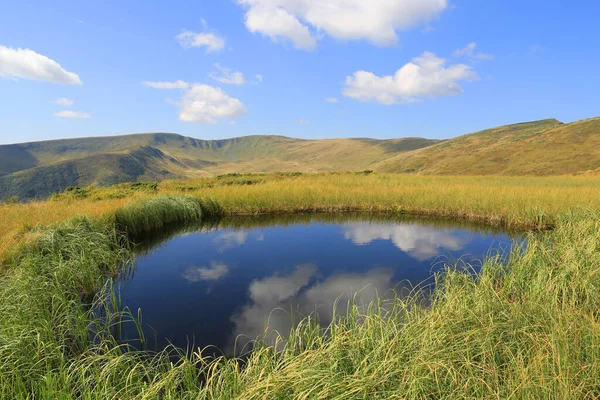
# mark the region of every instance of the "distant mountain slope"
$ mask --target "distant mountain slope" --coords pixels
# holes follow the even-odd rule
[[[395,139],[391,140],[353,139],[306,140],[277,136],[251,136],[221,140],[205,141],[168,133],[154,133],[109,137],[71,139],[0,146],[0,200],[15,196],[22,200],[46,196],[70,186],[105,185],[129,181],[154,180],[195,177],[233,172],[244,172],[301,171],[306,172],[368,169],[371,165],[404,151],[409,151],[437,143],[439,141],[417,138]]]
[[[105,185],[129,181],[160,180],[175,178],[190,178],[227,173],[268,172],[296,172],[357,171],[369,169],[380,172],[396,172],[430,174],[478,175],[491,174],[514,175],[545,175],[583,173],[600,174],[600,117],[565,124],[553,119],[504,126],[465,135],[445,141],[411,138],[386,140],[358,139],[303,140],[279,136],[250,136],[221,140],[200,140],[169,133],[155,133],[93,138],[70,139],[0,146],[0,200],[15,196],[22,200],[46,196],[70,186]]]
[[[432,146],[407,153],[400,154],[382,161],[375,166],[376,170],[390,172],[412,172],[428,174],[482,175],[489,174],[516,175],[548,175],[582,173],[600,168],[600,118],[594,118],[565,124],[553,119],[505,126],[458,137]]]

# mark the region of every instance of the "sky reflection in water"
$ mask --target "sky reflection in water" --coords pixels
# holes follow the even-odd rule
[[[306,316],[318,310],[319,321],[324,325],[331,323],[334,303],[338,300],[342,312],[347,300],[358,292],[357,301],[367,304],[379,296],[391,295],[393,290],[399,291],[399,283],[416,285],[426,280],[446,262],[453,263],[459,258],[477,267],[489,252],[510,248],[509,234],[479,228],[429,221],[392,220],[388,217],[358,216],[297,216],[278,219],[272,217],[224,220],[217,225],[198,227],[184,234],[173,233],[174,238],[148,240],[146,253],[140,256],[133,276],[115,285],[121,294],[122,304],[134,311],[142,309],[144,329],[151,350],[159,350],[170,343],[183,348],[214,346],[231,355],[236,337],[238,350],[256,337],[265,333],[265,326],[284,334],[292,328],[291,310]],[[135,327],[126,325],[122,333],[123,341],[136,337]]]

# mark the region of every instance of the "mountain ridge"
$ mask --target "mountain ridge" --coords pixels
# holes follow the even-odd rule
[[[549,119],[506,125],[442,140],[413,137],[392,139],[353,138],[309,140],[276,135],[254,135],[214,140],[197,139],[173,133],[159,132],[53,140],[4,145],[0,145],[0,200],[15,196],[22,200],[43,197],[71,186],[106,185],[131,181],[197,178],[227,173],[316,172],[373,170],[377,172],[458,175],[545,175],[594,173],[600,170],[600,116],[566,124],[554,119]]]

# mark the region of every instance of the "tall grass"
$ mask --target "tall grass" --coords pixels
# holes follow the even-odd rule
[[[148,199],[140,200],[126,205],[115,212],[115,223],[117,228],[130,234],[136,235],[149,231],[162,228],[166,225],[176,223],[187,223],[199,221],[204,217],[213,217],[222,215],[223,211],[219,205],[213,201],[204,201],[197,197],[189,196],[183,196],[163,195]]]
[[[555,232],[530,236],[527,247],[512,249],[506,264],[489,258],[478,277],[456,269],[437,275],[437,288],[428,305],[423,305],[418,294],[366,306],[352,305],[323,332],[314,321],[306,320],[292,331],[279,352],[260,344],[245,360],[203,357],[200,352],[173,354],[146,355],[118,346],[76,294],[82,289],[101,288],[103,272],[92,265],[114,265],[127,260],[127,251],[114,252],[115,237],[106,235],[103,227],[82,219],[48,232],[47,239],[25,256],[18,274],[3,282],[1,294],[5,300],[0,306],[0,395],[4,398],[51,398],[144,399],[167,398],[206,399],[279,399],[302,398],[327,399],[466,398],[597,398],[600,394],[600,322],[597,315],[600,308],[600,213],[579,212],[561,216]],[[91,272],[77,272],[89,264]],[[90,331],[97,336],[90,341]]]
[[[220,207],[185,197],[140,198],[124,209],[100,219],[78,218],[36,231],[35,238],[12,259],[12,264],[0,280],[0,398],[171,399],[259,399],[534,398],[600,398],[600,250],[600,212],[548,204],[546,209],[528,208],[513,211],[555,223],[554,231],[528,235],[527,248],[514,248],[504,263],[493,257],[486,260],[479,275],[451,269],[436,276],[437,288],[427,305],[419,294],[364,306],[352,304],[324,331],[308,318],[282,338],[281,352],[261,343],[245,360],[207,357],[200,351],[168,349],[156,356],[138,352],[116,343],[110,331],[129,317],[116,311],[114,295],[105,289],[105,281],[119,272],[132,258],[127,239],[117,225],[131,234],[162,225],[161,218],[182,221],[207,215]],[[290,197],[280,193],[272,207],[293,203]],[[91,306],[87,294],[99,293]],[[144,218],[146,210],[152,217]]]
[[[467,177],[463,176],[451,177],[387,174],[326,173],[293,175],[269,174],[260,176],[260,182],[255,184],[230,184],[233,178],[226,176],[190,181],[169,181],[158,184],[155,191],[161,195],[190,195],[204,199],[212,199],[222,206],[226,214],[238,214],[354,211],[369,212],[373,211],[428,215],[455,220],[460,219],[482,222],[503,227],[530,228],[555,224],[554,217],[575,207],[600,208],[600,177],[569,176],[549,177]],[[88,215],[95,218],[112,217],[116,210],[129,203],[155,197],[154,190],[132,190],[130,184],[104,188],[90,188],[85,191],[87,197],[57,196],[56,201],[41,201],[24,204],[0,205],[0,261],[19,243],[35,236],[37,228],[78,216]],[[238,175],[232,182],[243,181]]]

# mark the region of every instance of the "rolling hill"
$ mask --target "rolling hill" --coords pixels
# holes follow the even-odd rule
[[[108,185],[123,182],[191,178],[234,172],[316,172],[340,170],[363,170],[386,158],[434,144],[439,141],[417,138],[410,138],[386,140],[356,139],[304,140],[278,136],[250,136],[230,139],[205,141],[168,133],[154,133],[109,137],[69,139],[0,146],[0,199],[15,197],[21,200],[43,197],[71,186]]]
[[[201,140],[168,133],[155,133],[48,141],[0,146],[0,200],[15,197],[21,200],[43,197],[71,186],[104,185],[133,181],[158,181],[177,178],[193,178],[229,173],[268,172],[297,172],[356,171],[369,169],[379,172],[460,175],[547,175],[589,173],[600,173],[600,117],[565,124],[553,119],[502,126],[442,141],[418,138],[409,138],[385,140],[367,139],[341,139],[307,140],[278,136],[250,136],[220,140]]]
[[[552,119],[504,126],[458,137],[431,146],[395,156],[377,163],[374,167],[375,170],[389,172],[404,172],[428,174],[475,175],[497,174],[502,175],[551,175],[585,173],[600,169],[600,118],[592,118],[567,124]]]

